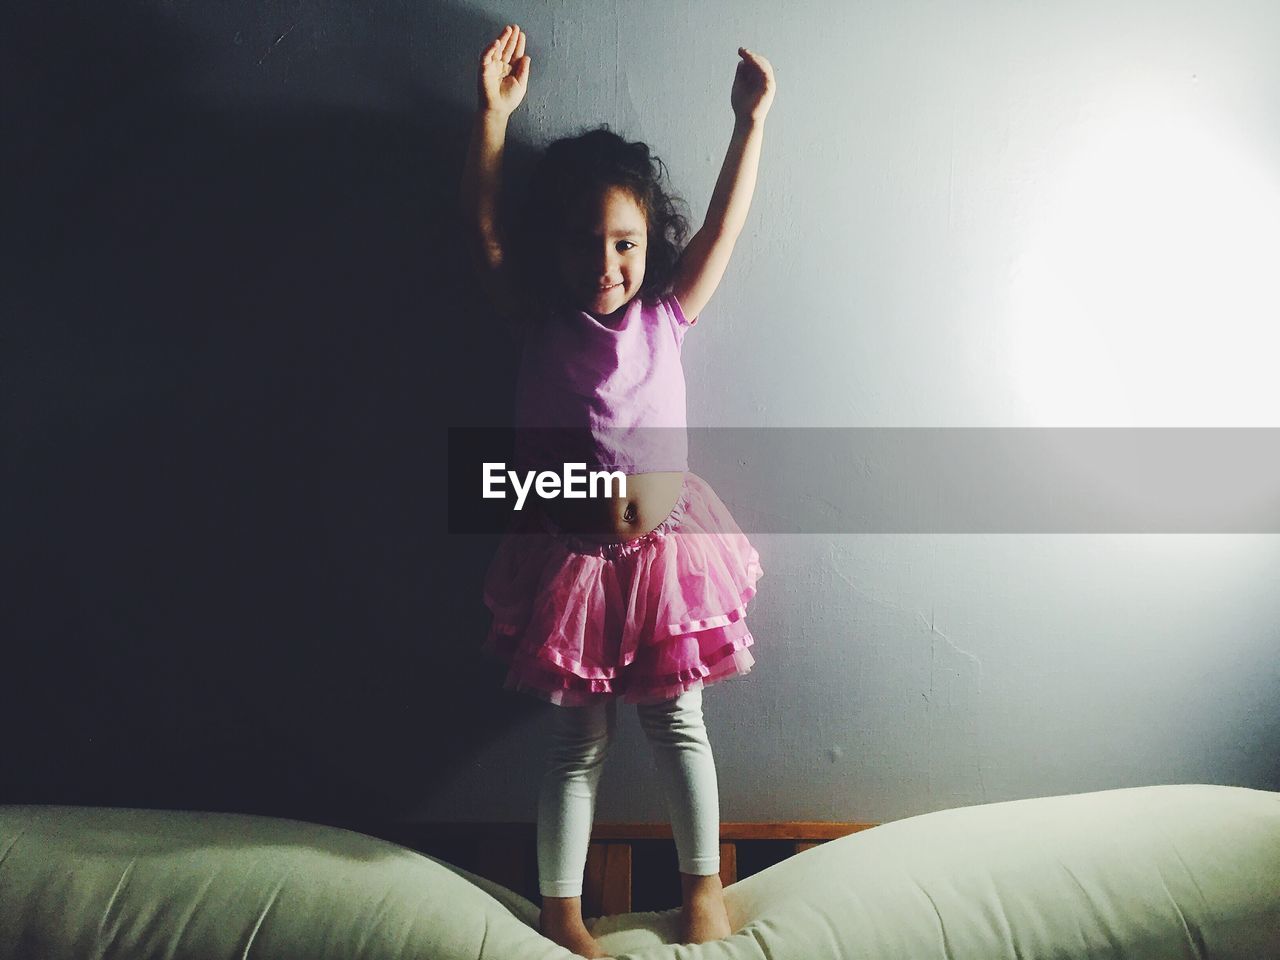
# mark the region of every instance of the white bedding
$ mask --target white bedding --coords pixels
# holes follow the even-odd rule
[[[1280,794],[1224,785],[1162,785],[962,807],[891,822],[811,849],[732,885],[725,892],[736,934],[710,945],[674,945],[678,912],[636,913],[591,921],[594,935],[619,959],[720,958],[726,960],[825,960],[829,958],[976,960],[1052,958],[1216,958],[1280,960]],[[537,906],[509,890],[428,856],[362,834],[297,821],[232,814],[80,807],[0,805],[0,960],[250,958],[478,960],[483,957],[564,960],[573,956],[536,933]]]

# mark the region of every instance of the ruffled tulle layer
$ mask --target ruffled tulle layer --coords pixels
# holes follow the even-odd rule
[[[749,672],[755,661],[749,649],[754,642],[746,624],[746,607],[763,572],[757,553],[712,488],[696,474],[686,473],[679,502],[659,528],[628,542],[603,544],[571,536],[536,511],[518,521],[501,541],[485,580],[484,600],[494,617],[482,649],[509,666],[504,686],[565,706],[583,705],[614,696],[635,704],[667,699],[723,678]]]

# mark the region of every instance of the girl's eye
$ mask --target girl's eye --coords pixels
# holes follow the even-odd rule
[[[638,245],[633,242],[624,240],[619,242],[618,245],[619,252],[626,252]]]

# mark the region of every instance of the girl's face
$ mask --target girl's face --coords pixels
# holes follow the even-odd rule
[[[618,311],[636,295],[644,279],[647,247],[647,224],[642,210],[629,192],[620,187],[610,186],[599,195],[588,199],[566,225],[558,253],[560,278],[571,300],[583,310],[599,317],[605,317]]]

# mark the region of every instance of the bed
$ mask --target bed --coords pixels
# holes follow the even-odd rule
[[[1218,785],[1176,783],[966,806],[878,824],[830,824],[831,837],[793,837],[797,853],[725,887],[734,935],[706,945],[676,944],[678,910],[627,911],[588,920],[594,936],[618,960],[826,960],[830,958],[981,960],[1048,958],[1224,958],[1280,960],[1280,793]],[[536,933],[538,906],[519,891],[453,863],[387,839],[323,824],[246,814],[47,805],[0,805],[0,960],[243,958],[479,960],[484,957],[565,960],[573,955]],[[589,878],[599,903],[618,905],[628,837],[598,836]]]

